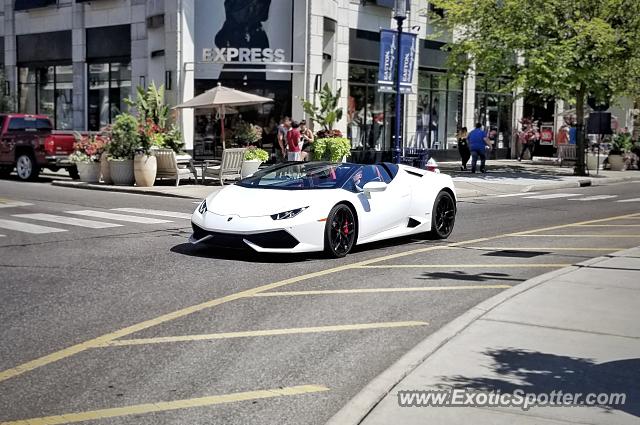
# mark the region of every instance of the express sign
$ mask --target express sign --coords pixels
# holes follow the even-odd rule
[[[275,63],[286,61],[285,49],[257,48],[237,48],[230,47],[226,48],[202,48],[202,62],[225,63],[235,62],[246,63]]]

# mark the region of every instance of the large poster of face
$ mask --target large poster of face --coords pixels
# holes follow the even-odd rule
[[[290,80],[290,74],[286,73],[268,72],[278,69],[289,69],[277,63],[291,62],[293,0],[195,0],[195,37],[196,61],[195,78],[200,79],[240,79],[244,78],[254,80]]]

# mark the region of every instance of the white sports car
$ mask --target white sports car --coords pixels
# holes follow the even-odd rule
[[[402,236],[430,232],[437,238],[447,238],[453,230],[456,212],[456,192],[450,176],[407,166],[385,163],[372,165],[320,162],[291,162],[273,166],[259,171],[253,175],[210,195],[196,209],[192,216],[193,234],[189,241],[195,244],[204,242],[221,247],[249,247],[258,252],[300,252],[325,251],[332,257],[344,257],[356,245]]]

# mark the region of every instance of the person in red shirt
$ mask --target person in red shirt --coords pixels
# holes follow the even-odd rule
[[[301,161],[301,147],[302,143],[301,134],[299,130],[299,124],[297,121],[293,121],[291,125],[291,129],[287,133],[288,161]]]

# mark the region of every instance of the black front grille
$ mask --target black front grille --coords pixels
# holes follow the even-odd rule
[[[198,240],[210,235],[211,237],[205,243],[216,246],[232,248],[248,248],[244,240],[245,239],[263,248],[282,249],[294,248],[300,242],[287,232],[283,230],[244,235],[240,234],[234,234],[208,231],[192,223],[193,233],[193,238]]]

